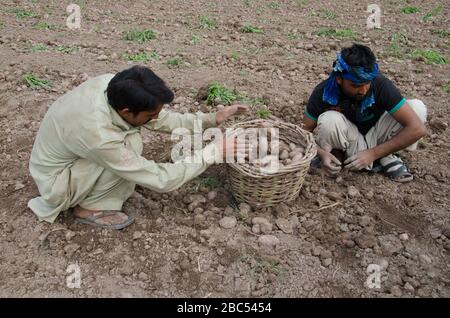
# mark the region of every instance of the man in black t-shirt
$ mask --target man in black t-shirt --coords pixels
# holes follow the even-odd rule
[[[338,173],[342,167],[354,170],[372,169],[374,162],[378,160],[385,174],[393,180],[400,182],[412,181],[413,177],[399,157],[392,155],[402,149],[414,150],[419,139],[428,133],[424,124],[426,120],[426,107],[421,100],[406,100],[394,84],[380,73],[373,52],[366,46],[355,44],[348,48],[344,48],[333,65],[333,70],[329,78],[318,85],[314,90],[308,102],[303,120],[304,127],[310,131],[314,131],[316,142],[319,146],[318,153],[323,166],[329,173],[334,174]],[[331,153],[337,150],[343,152],[346,158],[343,163]]]

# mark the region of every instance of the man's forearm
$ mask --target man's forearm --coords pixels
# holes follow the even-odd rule
[[[303,129],[304,129],[312,134],[314,130],[317,126],[317,122],[313,121],[306,116],[304,116],[302,124],[303,124]],[[332,149],[323,149],[316,141],[317,155],[323,160],[324,153],[325,154],[330,153]]]
[[[418,127],[405,127],[400,130],[399,133],[389,140],[384,143],[377,146],[371,149],[375,157],[375,160],[386,156],[395,152],[403,149],[409,146],[414,143],[427,134],[426,127]]]
[[[317,154],[321,159],[323,155],[326,151],[323,149],[316,143]]]

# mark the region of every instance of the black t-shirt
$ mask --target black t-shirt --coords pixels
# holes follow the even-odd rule
[[[336,106],[329,104],[323,100],[323,92],[326,84],[326,80],[320,83],[313,91],[309,99],[306,109],[306,115],[312,120],[317,121],[318,117],[324,112],[328,110],[334,110],[342,113],[352,122],[356,125],[360,132],[364,135],[372,128],[383,114],[386,111],[392,114],[395,112],[404,104],[405,100],[396,86],[388,79],[384,75],[380,74],[372,81],[368,94],[374,92],[375,102],[372,106],[367,108],[362,116],[357,116],[360,108],[359,102],[348,97],[342,91],[339,100]]]

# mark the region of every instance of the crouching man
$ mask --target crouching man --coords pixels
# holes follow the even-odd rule
[[[49,109],[42,122],[33,147],[29,165],[31,175],[36,183],[41,196],[31,199],[27,206],[43,221],[54,222],[60,212],[73,208],[73,212],[76,218],[80,222],[105,228],[120,229],[132,224],[133,219],[121,211],[123,203],[133,194],[136,183],[157,192],[168,192],[174,190],[199,175],[227,152],[236,152],[237,148],[233,139],[226,139],[209,144],[203,149],[194,152],[192,157],[173,163],[156,163],[141,156],[143,145],[140,133],[141,127],[159,131],[170,132],[176,128],[185,128],[198,131],[200,120],[203,129],[220,124],[233,115],[248,110],[246,105],[236,105],[224,108],[216,113],[206,114],[199,112],[195,114],[180,114],[164,110],[163,105],[172,102],[174,94],[159,77],[148,68],[136,66],[115,74],[106,74],[88,80],[56,100]]]
[[[398,182],[407,182],[412,180],[413,176],[408,170],[405,164],[394,153],[402,149],[415,150],[418,140],[427,134],[425,125],[427,110],[423,102],[416,99],[406,100],[395,85],[383,75],[379,71],[375,56],[369,48],[362,45],[355,44],[341,51],[333,65],[333,70],[329,78],[318,85],[312,93],[307,105],[303,122],[305,128],[310,131],[314,131],[316,142],[319,147],[318,152],[323,168],[332,174],[338,173],[342,167],[354,170],[371,169],[380,168],[388,178]],[[339,159],[334,154],[342,154]]]

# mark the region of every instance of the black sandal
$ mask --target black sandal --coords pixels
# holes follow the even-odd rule
[[[383,171],[384,175],[385,175],[393,181],[403,183],[409,182],[413,180],[413,176],[408,170],[405,164],[401,161],[397,160],[397,161],[392,162],[384,166],[383,167]],[[398,168],[394,169],[391,168],[398,166]]]

